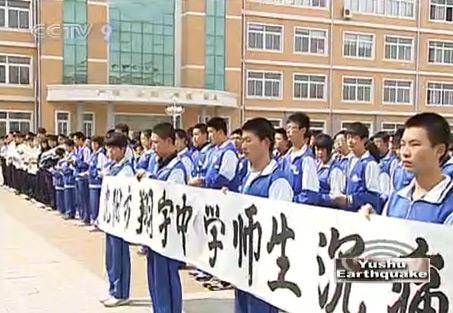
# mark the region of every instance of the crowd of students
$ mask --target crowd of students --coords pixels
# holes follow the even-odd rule
[[[304,113],[296,113],[288,117],[285,129],[275,129],[265,117],[248,120],[241,128],[229,133],[224,119],[215,116],[205,124],[198,124],[187,130],[175,129],[169,123],[161,123],[131,139],[127,125],[118,125],[103,137],[85,138],[83,133],[77,132],[68,137],[48,135],[42,129],[36,134],[11,133],[3,139],[0,153],[5,187],[50,209],[58,210],[65,219],[79,218],[81,225],[90,225],[95,232],[102,178],[106,176],[136,177],[139,181],[145,177],[203,188],[220,189],[263,197],[356,212],[364,215],[383,214],[392,217],[442,224],[453,224],[453,160],[449,150],[451,138],[449,123],[441,116],[434,113],[423,113],[412,116],[405,122],[405,128],[390,134],[379,132],[371,138],[367,127],[358,121],[334,136],[310,131],[310,119]],[[179,270],[183,265],[178,261],[168,258],[145,247],[140,251],[147,256],[148,282],[154,313],[182,313],[182,296]],[[107,307],[128,304],[130,285],[130,259],[129,244],[121,238],[106,234],[106,268],[109,279],[109,291],[102,303]],[[236,289],[235,313],[278,312],[278,309],[248,293]],[[202,281],[213,281],[214,288],[228,287],[228,283],[217,280],[206,273],[196,272],[196,279]]]

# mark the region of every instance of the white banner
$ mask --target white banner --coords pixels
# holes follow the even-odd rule
[[[376,216],[369,221],[355,213],[266,199],[238,194],[185,186],[151,180],[138,181],[134,178],[118,178],[110,177],[105,179],[102,189],[99,222],[102,230],[132,243],[145,245],[166,256],[189,263],[269,302],[283,310],[294,313],[307,312],[413,313],[430,312],[446,313],[453,312],[453,231],[451,227]],[[410,257],[431,257],[430,283],[335,283],[334,259],[340,257],[355,257],[359,256]]]

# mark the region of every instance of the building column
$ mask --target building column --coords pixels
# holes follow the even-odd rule
[[[110,130],[110,129],[114,128],[115,124],[114,126],[114,107],[113,103],[109,102],[107,104],[107,127],[106,131]]]

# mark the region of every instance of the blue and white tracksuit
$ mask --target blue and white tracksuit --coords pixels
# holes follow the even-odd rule
[[[75,152],[71,152],[67,157],[65,161],[62,166],[64,190],[65,214],[71,218],[74,218],[76,214],[76,188],[75,171],[75,167],[77,156]]]
[[[380,175],[379,179],[381,195],[381,200],[383,204],[386,202],[393,188],[391,186],[391,178],[395,170],[398,165],[398,157],[390,151],[379,161],[380,171]]]
[[[154,313],[182,313],[182,294],[181,283],[179,273],[179,269],[182,264],[178,261],[164,256],[148,248],[147,264],[148,276],[148,286],[152,302]],[[175,153],[171,158],[163,161],[165,163],[160,163],[156,173],[151,175],[162,181],[172,182],[178,184],[187,184],[189,176],[184,165]]]
[[[317,205],[319,202],[319,181],[316,163],[311,149],[306,144],[299,150],[295,152],[294,147],[290,149],[288,153],[285,157],[289,165],[290,171],[292,174],[292,186],[295,194],[294,198],[294,202],[299,203]]]
[[[232,191],[237,191],[240,183],[237,174],[238,163],[239,161],[234,144],[228,140],[222,144],[213,148],[209,160],[209,162],[204,181],[203,187],[214,189],[219,189],[226,187]]]
[[[319,205],[325,207],[335,207],[332,201],[335,197],[340,195],[344,193],[345,189],[345,177],[344,172],[340,166],[340,163],[335,162],[333,157],[327,164],[323,164],[319,161],[318,168],[318,172],[320,191],[319,201]]]
[[[65,206],[64,189],[63,170],[63,166],[65,161],[66,160],[62,159],[58,161],[56,165],[52,171],[53,179],[53,185],[55,189],[55,204],[57,209],[59,213],[64,214],[66,213]]]
[[[111,235],[106,233],[106,265],[109,281],[109,294],[117,299],[128,299],[130,294],[130,280],[131,272],[130,257],[129,244],[121,238]],[[108,169],[108,176],[123,177],[134,177],[134,170],[130,160],[125,157],[119,162],[110,162]]]
[[[214,146],[208,143],[207,143],[199,150],[195,150],[192,155],[192,159],[194,163],[194,170],[192,174],[193,177],[205,177],[207,172],[208,167],[211,154],[214,150]]]
[[[290,183],[288,173],[282,170],[276,160],[271,160],[271,161],[262,172],[253,172],[249,169],[239,189],[240,189],[241,193],[277,200],[281,200],[291,202],[294,197],[293,190]],[[235,313],[279,313],[278,309],[262,300],[249,293],[236,289],[235,294]]]
[[[190,181],[190,179],[195,168],[194,161],[193,163],[192,155],[191,151],[187,148],[185,148],[177,154],[177,156],[181,161],[185,167],[187,173],[189,174],[188,178]]]
[[[93,224],[97,219],[99,210],[100,196],[101,189],[102,185],[102,178],[101,173],[105,166],[107,162],[107,158],[103,148],[100,148],[92,154],[90,159],[88,171],[89,193],[89,202],[90,220]]]
[[[89,182],[88,177],[84,175],[88,170],[91,155],[91,151],[87,146],[83,146],[78,148],[76,152],[76,157],[75,172],[74,174],[76,178],[76,197],[77,205],[80,219],[87,223],[91,222],[90,221],[89,187]]]

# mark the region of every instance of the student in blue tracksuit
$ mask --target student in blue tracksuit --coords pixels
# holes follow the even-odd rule
[[[392,146],[398,159],[398,162],[394,170],[391,175],[391,192],[398,191],[407,186],[408,186],[414,177],[412,173],[411,173],[405,169],[401,160],[400,153],[400,143],[405,129],[398,129],[394,134],[392,142]]]
[[[350,151],[347,144],[346,135],[346,131],[344,130],[340,130],[334,137],[334,147],[335,153],[333,157],[334,158],[333,162],[335,166],[342,170],[345,174],[347,168],[348,160],[350,155]]]
[[[76,147],[76,157],[75,171],[76,181],[77,201],[79,212],[79,216],[81,220],[81,225],[90,225],[89,194],[89,186],[88,177],[86,174],[88,170],[91,154],[91,149],[85,146],[86,136],[81,132],[76,132],[73,136]]]
[[[128,142],[126,149],[125,155],[128,160],[130,160],[132,165],[134,165],[134,150],[129,140],[129,126],[126,124],[120,123],[115,126],[115,132],[121,133],[122,134],[127,138]]]
[[[227,133],[227,126],[225,120],[219,117],[214,117],[209,120],[207,124],[210,141],[215,147],[211,154],[205,176],[193,178],[189,184],[193,186],[202,187],[213,189],[221,189],[225,187],[233,191],[237,191],[239,184],[236,173],[238,165],[238,158],[235,146],[232,142],[228,140]]]
[[[64,184],[65,215],[64,219],[74,219],[76,214],[76,190],[75,169],[77,158],[75,144],[72,139],[65,139],[65,148],[67,155],[65,161],[62,165],[63,180]]]
[[[121,238],[106,233],[106,266],[109,282],[109,292],[106,298],[101,300],[105,307],[114,307],[127,304],[130,292],[130,276],[131,270],[130,259],[129,244]],[[125,156],[127,145],[127,137],[120,133],[114,133],[106,137],[105,142],[108,150],[108,154],[112,161],[106,171],[106,176],[125,177],[134,177],[134,170],[130,160]]]
[[[189,149],[189,139],[188,135],[186,131],[182,129],[176,129],[175,132],[175,146],[178,154],[178,158],[181,160],[184,165],[186,169],[186,171],[189,175],[189,180],[192,173],[194,170],[194,164],[191,151]]]
[[[104,138],[100,136],[92,137],[91,144],[92,150],[93,152],[90,159],[88,171],[89,191],[89,198],[90,220],[91,225],[93,226],[89,231],[93,231],[97,230],[96,223],[98,215],[99,209],[100,195],[102,184],[102,170],[104,169],[107,162],[107,158],[105,154],[104,145]]]
[[[272,199],[291,202],[294,196],[292,188],[289,179],[288,173],[283,171],[279,166],[277,161],[272,156],[272,152],[274,144],[274,130],[272,124],[267,120],[263,118],[256,118],[246,122],[243,126],[243,150],[246,157],[250,163],[250,167],[240,187],[241,193]],[[275,307],[249,293],[236,289],[235,294],[235,313],[277,313],[280,311]]]
[[[335,196],[340,195],[343,191],[340,187],[345,179],[343,170],[338,165],[334,163],[334,158],[332,155],[334,141],[329,135],[320,133],[322,134],[317,135],[314,141],[314,147],[318,165],[318,174],[320,186],[320,190],[319,205],[326,207],[334,207],[332,200]],[[336,186],[339,190],[334,190]]]
[[[382,208],[380,196],[379,180],[380,170],[378,163],[366,148],[369,134],[368,128],[361,122],[356,122],[351,124],[347,131],[347,143],[352,155],[349,159],[346,172],[346,189],[345,194],[334,198],[334,204],[338,207],[345,210],[357,212],[364,204],[370,204],[379,214]]]
[[[278,128],[276,129],[275,130],[275,137],[274,152],[273,152],[275,160],[280,163],[281,161],[285,160],[285,157],[291,147],[291,144],[288,138],[286,130],[283,128]]]
[[[134,165],[135,169],[137,172],[142,170],[146,171],[148,167],[150,160],[150,159],[155,157],[155,154],[151,146],[151,140],[152,130],[148,129],[143,131],[140,134],[140,143],[144,150],[144,151],[135,163]]]
[[[149,249],[148,250],[147,262],[148,274],[148,285],[153,307],[153,313],[182,313],[182,296],[181,283],[178,269],[182,266],[181,262],[171,259]],[[159,180],[180,184],[186,184],[188,180],[188,174],[182,161],[177,155],[177,151],[175,145],[175,131],[172,125],[168,123],[162,123],[157,125],[153,128],[152,139],[152,145],[159,159],[157,169],[153,176]]]
[[[391,151],[389,146],[390,138],[389,134],[384,131],[380,131],[373,136],[373,141],[377,148],[379,152],[380,159],[379,164],[381,172],[379,177],[381,196],[382,203],[386,202],[392,190],[391,185],[391,177],[395,169],[398,164],[398,159],[396,155]]]
[[[453,180],[442,172],[440,162],[447,152],[450,139],[450,130],[448,122],[438,114],[429,112],[415,115],[408,119],[405,124],[406,128],[402,137],[400,154],[404,167],[413,174],[414,178],[409,185],[398,191],[394,191],[391,195],[384,211],[387,216],[432,223],[453,225]],[[363,208],[367,215],[373,212],[370,208]]]
[[[247,173],[248,169],[248,161],[242,151],[242,129],[235,129],[230,135],[230,139],[233,143],[236,149],[237,154],[239,159],[238,163],[237,174],[237,179],[240,185],[240,183]]]
[[[310,119],[305,113],[295,113],[288,118],[287,125],[287,131],[288,137],[292,144],[292,148],[288,152],[286,156],[292,176],[292,184],[295,194],[294,201],[298,203],[317,205],[319,201],[319,182],[316,164],[312,150],[307,144],[310,127]]]
[[[65,150],[62,148],[56,148],[55,153],[58,156],[59,160],[53,169],[50,170],[52,174],[53,178],[53,184],[55,192],[55,204],[56,208],[61,215],[65,214],[64,188],[63,173],[63,167],[65,160]]]
[[[193,128],[193,144],[196,149],[192,154],[192,159],[194,163],[194,170],[192,174],[193,177],[205,177],[206,175],[207,167],[209,163],[209,158],[213,149],[213,145],[210,144],[208,138],[208,132],[207,125],[203,123],[198,123]]]

